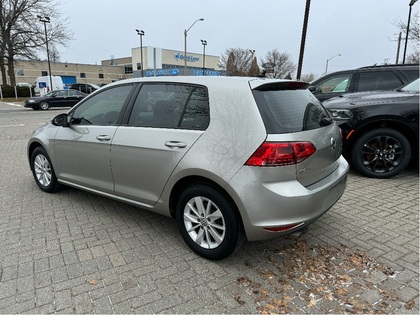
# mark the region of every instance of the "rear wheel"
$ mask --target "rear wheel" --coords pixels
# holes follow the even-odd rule
[[[33,152],[31,158],[31,167],[33,174],[35,180],[37,184],[43,191],[51,193],[60,190],[61,186],[58,182],[53,168],[49,157],[44,148],[38,146]]]
[[[50,107],[48,102],[41,102],[40,105],[40,109],[44,110],[48,110]]]
[[[368,177],[379,178],[389,178],[396,175],[405,169],[409,163],[411,156],[411,148],[409,143],[405,136],[396,130],[386,128],[369,131],[358,139],[355,144],[352,151],[352,161],[355,168],[359,173]]]
[[[238,243],[240,230],[238,221],[233,207],[229,201],[219,192],[215,189],[206,185],[201,184],[189,187],[183,191],[177,203],[176,214],[177,221],[180,232],[184,240],[187,244],[194,252],[203,257],[212,260],[217,260],[222,259],[230,255],[235,249]]]

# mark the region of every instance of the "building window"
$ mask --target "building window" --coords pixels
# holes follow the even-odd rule
[[[80,73],[80,77],[82,78],[86,78],[86,74],[84,73]]]
[[[46,71],[42,71],[41,74],[41,76],[47,76],[48,74],[48,72]]]
[[[24,70],[22,69],[18,70],[17,71],[17,76],[24,76]]]
[[[102,79],[104,78],[104,74],[103,73],[99,73],[99,78]]]
[[[133,73],[133,68],[131,64],[126,65],[124,66],[125,68],[125,74],[129,74]]]

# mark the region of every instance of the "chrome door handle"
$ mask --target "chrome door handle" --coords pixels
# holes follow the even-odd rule
[[[100,135],[96,137],[97,140],[102,141],[109,141],[111,140],[111,136],[107,135]]]
[[[186,143],[178,141],[166,141],[165,144],[165,146],[172,148],[184,148],[188,145]]]

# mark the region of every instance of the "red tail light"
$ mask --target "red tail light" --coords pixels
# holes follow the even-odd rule
[[[280,166],[291,165],[296,164],[301,162],[316,152],[315,146],[310,142],[264,142],[255,152],[248,160],[244,165],[253,166]]]

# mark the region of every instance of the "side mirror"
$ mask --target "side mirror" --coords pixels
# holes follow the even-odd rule
[[[69,126],[68,119],[68,115],[65,113],[55,116],[52,120],[52,124],[56,126],[66,127]]]
[[[315,93],[313,94],[320,93],[321,93],[321,89],[320,89],[315,86],[309,86],[308,88],[310,92]]]

